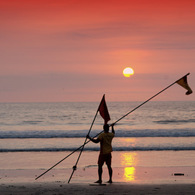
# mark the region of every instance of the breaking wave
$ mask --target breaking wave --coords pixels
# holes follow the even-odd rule
[[[18,139],[43,138],[41,139],[48,138],[82,138],[86,136],[88,132],[88,130],[74,130],[70,131],[56,130],[46,130],[44,131],[1,131],[0,134],[0,139],[15,139],[20,138]],[[144,129],[140,130],[117,130],[116,133],[116,137],[195,137],[195,129]],[[99,131],[96,130],[92,131],[91,136],[95,136],[101,132]]]
[[[116,147],[115,146],[114,151],[180,151],[191,150],[195,150],[195,146],[190,147],[190,146],[183,147],[177,146],[168,147],[164,146],[159,147],[157,146],[150,147],[146,146],[147,147],[142,147],[136,146],[138,147]],[[56,152],[65,151],[69,151],[71,152],[76,150],[81,151],[77,149],[79,148],[27,148],[15,149],[11,148],[13,149],[0,149],[0,152]],[[97,147],[85,147],[84,151],[99,151],[99,148]]]

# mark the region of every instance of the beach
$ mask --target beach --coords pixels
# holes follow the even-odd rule
[[[95,194],[99,195],[106,194],[174,194],[194,194],[195,190],[195,168],[193,164],[195,158],[192,152],[162,151],[153,151],[149,152],[113,152],[113,183],[105,186],[91,186],[97,179],[97,165],[96,163],[98,152],[84,152],[70,183],[68,185],[68,180],[72,171],[72,167],[77,159],[78,152],[45,174],[37,180],[34,179],[53,165],[65,155],[66,156],[69,152],[44,152],[38,153],[34,152],[30,154],[26,152],[10,153],[1,153],[1,159],[7,159],[7,164],[1,162],[0,194],[61,194]],[[108,174],[106,166],[104,164],[103,175],[103,184],[108,180]],[[126,160],[122,158],[126,156]],[[17,158],[17,160],[12,160]]]
[[[113,184],[104,186],[91,186],[97,179],[97,163],[99,151],[99,144],[88,143],[85,147],[70,183],[68,181],[80,151],[75,151],[72,155],[58,164],[48,172],[36,180],[35,179],[83,144],[98,104],[99,103],[14,103],[0,104],[1,109],[0,130],[0,194],[37,194],[95,194],[99,195],[108,194],[174,194],[194,194],[195,190],[195,168],[194,164],[195,160],[194,145],[195,140],[194,117],[194,102],[151,102],[130,117],[126,117],[123,121],[115,126],[116,133],[113,142],[112,162],[113,174]],[[140,103],[138,102],[128,102],[114,103],[109,103],[109,109],[112,114],[112,121],[118,119],[121,113],[125,113]],[[102,130],[102,119],[99,115],[96,120],[90,135],[94,136]],[[103,184],[108,180],[108,171],[104,164],[103,175]]]

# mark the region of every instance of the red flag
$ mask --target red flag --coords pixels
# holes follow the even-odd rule
[[[103,97],[100,103],[98,110],[100,113],[100,114],[104,120],[104,124],[108,124],[107,123],[110,119],[110,117],[107,107],[105,100],[105,95],[103,95]]]
[[[192,91],[187,82],[187,75],[190,75],[188,74],[186,75],[177,81],[175,82],[178,84],[187,90],[188,90],[186,93],[186,95],[188,95],[192,93]]]

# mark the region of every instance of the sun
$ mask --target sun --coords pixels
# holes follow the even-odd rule
[[[129,77],[134,74],[134,70],[132,68],[128,67],[127,67],[123,70],[123,74],[125,77]]]

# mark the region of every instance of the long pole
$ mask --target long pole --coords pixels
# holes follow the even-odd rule
[[[122,119],[128,115],[133,112],[140,107],[148,102],[155,97],[169,88],[175,84],[178,80],[174,82],[159,92],[144,102],[142,103],[138,106],[129,112],[127,113],[123,116],[113,123],[113,125],[117,123]],[[184,77],[190,74],[191,73],[189,73],[184,76]]]
[[[77,168],[77,165],[80,159],[82,153],[84,149],[85,143],[86,145],[87,140],[87,136],[86,136],[83,146],[83,147],[82,147],[76,162],[74,166],[73,165],[73,170],[70,177],[68,181],[69,184],[74,173]],[[100,103],[97,110],[91,125],[87,135],[89,135],[91,131],[91,130],[96,118],[101,105],[104,99],[105,94],[104,94]]]
[[[69,154],[61,160],[51,167],[44,172],[42,174],[35,178],[35,180],[36,180],[48,172],[59,164],[70,156],[74,153],[80,149],[85,145],[89,143],[91,140],[88,140],[87,142],[76,149]],[[103,131],[101,131],[101,132],[97,134],[97,135],[92,138],[94,138],[101,134]]]
[[[74,166],[73,165],[73,169],[70,177],[68,181],[69,184],[71,180],[74,173],[77,168],[77,165],[81,156],[82,153],[85,145],[86,145],[87,141],[87,137],[86,136],[84,143],[81,148],[81,150],[79,154],[78,158]],[[98,106],[98,110],[97,110],[91,125],[89,131],[88,132],[88,136],[90,134],[91,130],[96,118],[98,113],[99,108]]]
[[[34,179],[36,180],[48,172],[63,161],[74,153],[80,149],[81,149],[79,156],[76,162],[75,166],[73,166],[73,170],[68,182],[69,183],[74,173],[74,171],[75,171],[79,160],[85,145],[91,141],[92,140],[88,140],[87,142],[87,138],[86,138],[83,145],[82,145],[78,148],[76,149],[68,155],[54,165],[48,169],[43,173]],[[93,120],[91,124],[90,128],[88,132],[88,136],[91,131],[93,125],[97,116],[100,106],[102,102],[102,101],[101,99],[100,105],[99,105]],[[102,133],[101,131],[100,133],[99,133],[95,136],[94,137],[94,138],[98,136],[98,135]],[[104,98],[104,95],[103,96]]]

